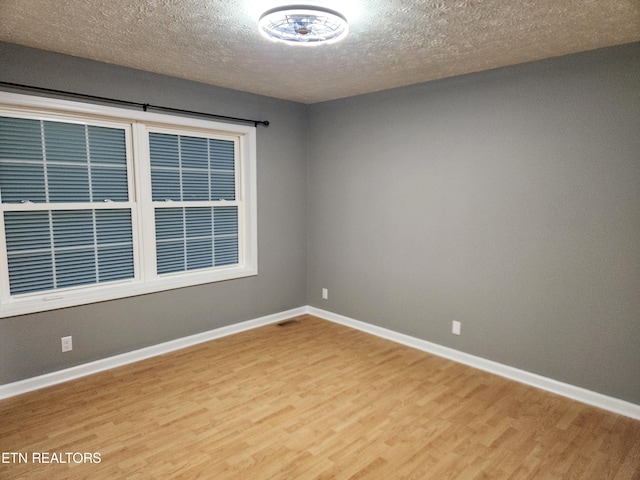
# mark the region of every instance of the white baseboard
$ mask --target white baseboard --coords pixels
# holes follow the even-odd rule
[[[327,311],[313,307],[307,307],[306,311],[311,315],[371,334],[429,353],[525,384],[544,390],[587,404],[635,419],[640,420],[640,405],[635,404],[535,374],[446,347],[410,336]]]
[[[80,365],[66,369],[0,386],[0,399],[7,398],[139,361],[244,331],[282,321],[303,314],[308,314],[393,341],[397,343],[445,358],[584,403],[635,419],[640,420],[640,405],[621,400],[502,364],[377,326],[310,306],[306,306],[223,327],[137,350]]]
[[[57,384],[157,356],[219,338],[284,320],[307,313],[306,306],[223,327],[159,344],[91,362],[62,370],[7,384],[0,385],[0,399],[6,398]]]

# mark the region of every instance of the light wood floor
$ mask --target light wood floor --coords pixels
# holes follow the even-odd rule
[[[640,479],[640,422],[600,410],[307,315],[287,327],[271,325],[0,402],[0,452],[27,452],[29,463],[0,463],[0,478],[183,479],[375,479]],[[33,452],[99,452],[101,463],[34,464],[30,461]]]

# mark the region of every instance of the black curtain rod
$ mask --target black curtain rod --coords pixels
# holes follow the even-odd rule
[[[62,95],[69,97],[107,102],[113,104],[138,107],[146,111],[150,109],[174,113],[194,115],[235,122],[252,124],[256,127],[259,125],[268,126],[270,121],[255,120],[200,112],[154,105],[146,103],[141,103],[104,97],[65,91],[45,88],[26,85],[0,81],[0,85],[23,90]]]

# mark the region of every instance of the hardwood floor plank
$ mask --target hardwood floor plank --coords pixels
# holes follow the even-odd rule
[[[0,462],[0,479],[109,478],[156,479],[164,478],[269,479],[484,479],[640,479],[640,422],[635,421],[373,336],[309,316],[303,316],[286,326],[269,325],[52,387],[0,401],[0,452],[21,452],[28,455],[28,462]],[[98,452],[101,463],[39,463],[31,458],[39,453]]]

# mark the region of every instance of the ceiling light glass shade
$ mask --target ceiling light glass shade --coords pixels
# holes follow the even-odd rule
[[[339,13],[325,8],[313,6],[287,6],[271,9],[262,14],[258,23],[260,33],[268,39],[294,45],[310,46],[337,42],[347,36],[349,30],[346,18]]]

